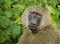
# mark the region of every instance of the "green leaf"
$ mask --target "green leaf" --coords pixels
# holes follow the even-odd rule
[[[8,35],[11,35],[11,29],[13,28],[9,28],[9,27],[3,31]]]
[[[5,0],[0,0],[0,3],[3,3],[4,1]]]
[[[57,0],[50,0],[50,2],[47,2],[53,7],[55,7],[57,3]]]
[[[12,37],[14,38],[18,37],[17,36],[20,32],[20,27],[17,26],[13,28],[12,31]]]
[[[6,41],[6,34],[2,31],[0,31],[0,43],[2,43]]]
[[[19,15],[20,13],[20,9],[19,8],[15,8],[15,14]]]
[[[10,20],[9,22],[9,18],[8,20],[5,16],[0,16],[0,24],[1,26],[7,28],[5,27],[9,26]]]
[[[13,25],[13,24],[9,26],[11,27],[9,27],[5,30],[3,31],[7,33],[7,35],[9,35],[13,38],[15,39],[16,38],[19,33],[20,35],[21,30],[20,32],[21,27],[20,26]]]
[[[60,5],[58,5],[58,9],[60,10]]]
[[[7,8],[11,6],[12,2],[11,0],[5,0],[5,7]]]
[[[60,30],[60,21],[56,21],[57,26]]]
[[[9,18],[13,16],[13,12],[11,11],[7,11],[9,10],[5,11],[5,15]]]
[[[60,13],[60,11],[56,10],[55,9],[55,14],[52,15],[52,16],[56,22],[57,19],[58,20]]]
[[[3,15],[4,14],[3,11],[0,11],[0,15]]]
[[[55,9],[53,7],[46,5],[47,8],[50,13],[55,14]]]
[[[20,24],[22,24],[20,16],[19,15],[16,19],[15,23]]]
[[[13,25],[12,24],[10,28],[11,30],[11,36],[15,39],[16,38],[19,33],[20,35],[20,31],[21,27],[19,26]]]
[[[29,5],[30,1],[31,0],[25,0],[24,4]]]
[[[26,5],[22,5],[22,3],[19,7],[21,13],[24,9],[25,9]]]

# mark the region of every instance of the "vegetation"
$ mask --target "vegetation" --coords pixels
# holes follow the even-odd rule
[[[60,30],[60,0],[0,0],[0,44],[16,44],[18,39],[21,35],[23,31],[21,20],[21,16],[25,8],[29,6],[37,4],[35,5],[39,5],[47,9],[48,9],[51,14],[52,18],[51,16],[51,19],[54,24],[56,24],[56,25]]]

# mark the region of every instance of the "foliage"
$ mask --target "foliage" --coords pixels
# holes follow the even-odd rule
[[[0,44],[16,44],[16,43],[18,40],[19,36],[21,36],[23,30],[22,29],[21,16],[25,8],[29,6],[33,5],[37,4],[35,5],[39,5],[49,10],[50,13],[52,17],[52,22],[56,24],[56,25],[60,30],[60,0],[0,0]]]

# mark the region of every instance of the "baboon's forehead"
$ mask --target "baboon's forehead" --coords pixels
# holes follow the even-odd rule
[[[40,15],[38,12],[30,12],[30,14],[33,14]]]
[[[28,16],[30,18],[35,18],[39,17],[39,13],[34,12],[30,12]]]

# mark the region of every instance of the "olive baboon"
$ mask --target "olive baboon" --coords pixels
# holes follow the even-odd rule
[[[22,18],[22,22],[24,29],[23,33],[17,44],[60,44],[60,32],[55,25],[51,22],[50,17],[50,13],[48,12],[49,11],[37,5],[35,5],[27,7],[23,14],[21,18]]]

